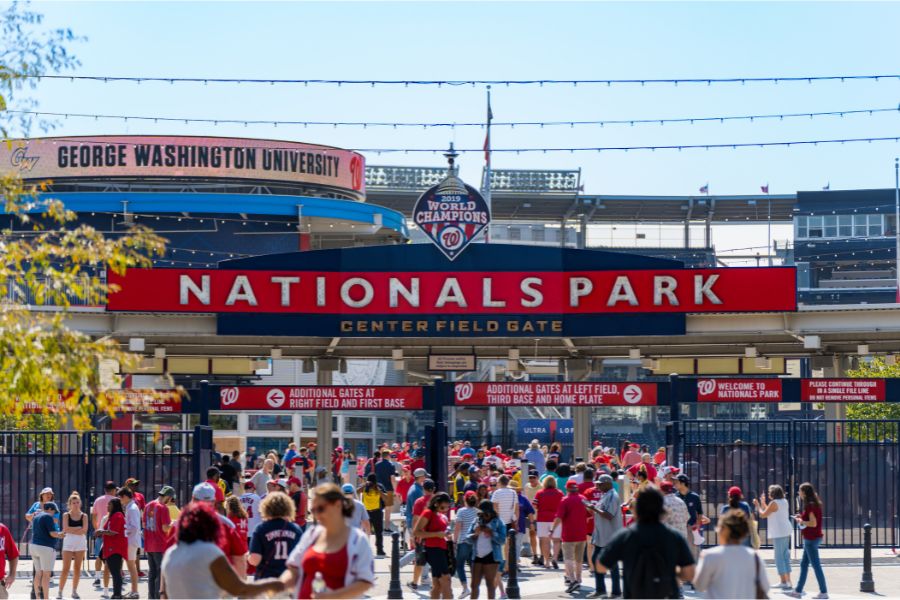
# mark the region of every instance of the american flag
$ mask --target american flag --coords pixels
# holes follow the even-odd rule
[[[707,182],[706,184],[699,188],[699,193],[708,195],[709,193],[709,186]]]

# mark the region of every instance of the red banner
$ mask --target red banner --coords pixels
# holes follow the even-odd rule
[[[409,410],[422,410],[423,396],[422,388],[417,386],[235,386],[220,388],[220,410]]]
[[[211,270],[195,269],[129,269],[124,276],[109,273],[109,283],[122,288],[109,296],[108,309],[114,311],[379,315],[384,314],[557,314],[747,312],[796,310],[795,271],[792,267],[664,270],[513,272],[388,272]]]
[[[108,402],[117,407],[115,412],[124,414],[143,413],[164,413],[173,414],[182,412],[182,398],[179,390],[127,389],[121,390],[110,390],[102,393]],[[57,412],[62,409],[64,410],[63,395],[67,392],[59,392],[56,402],[46,407],[52,412]],[[24,413],[37,413],[42,412],[42,407],[32,402],[25,402],[24,407]]]
[[[553,383],[531,382],[515,383],[468,382],[455,384],[455,405],[464,406],[655,406],[657,402],[657,385],[653,383],[601,382],[567,383]]]
[[[761,379],[746,378],[740,379],[708,378],[697,380],[697,396],[698,402],[783,402],[782,379]]]
[[[886,402],[886,388],[884,379],[818,379],[801,379],[801,401],[808,402]]]

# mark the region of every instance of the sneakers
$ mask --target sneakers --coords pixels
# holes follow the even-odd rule
[[[827,593],[820,593],[818,595],[811,597],[815,600],[828,600],[829,597]]]
[[[802,598],[803,594],[802,592],[796,592],[798,591],[791,591],[785,592],[787,596],[794,598]]]
[[[95,578],[93,581],[93,586],[97,588],[101,587],[101,582],[100,578]]]
[[[109,600],[111,597],[111,593],[107,591],[105,591],[100,595],[100,599],[103,600]]]
[[[573,581],[566,589],[566,593],[571,594],[578,590],[580,587],[581,583],[577,581]]]
[[[376,557],[382,558],[387,556],[387,554],[383,551],[379,551],[376,553]]]
[[[471,591],[467,585],[465,586],[464,586],[462,591],[458,597],[461,600],[467,598],[471,595]]]
[[[607,595],[599,591],[592,592],[594,593],[588,595],[587,598],[591,599],[602,598],[603,598]]]
[[[559,566],[556,560],[552,560],[551,562],[552,566],[553,569],[558,570],[559,568]]]
[[[407,582],[407,586],[412,590],[414,591],[418,591],[418,586],[416,583],[409,581],[411,582]]]
[[[124,595],[123,598],[129,600],[135,600],[140,598],[139,594],[136,592],[128,592],[130,593]]]
[[[74,600],[80,600],[80,597],[77,592],[73,591],[71,595],[71,599]]]

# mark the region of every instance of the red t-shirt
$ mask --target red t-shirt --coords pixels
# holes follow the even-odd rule
[[[219,514],[218,516],[224,530],[224,535],[220,537],[220,542],[218,546],[233,565],[233,556],[242,556],[246,554],[248,550],[248,544],[246,535],[241,534],[229,519]]]
[[[552,522],[556,515],[559,505],[563,498],[562,492],[555,488],[542,489],[536,493],[533,503],[536,509],[536,522]]]
[[[302,560],[302,568],[304,575],[299,591],[298,599],[312,598],[312,585],[315,579],[316,573],[322,573],[325,585],[330,590],[336,590],[345,587],[345,576],[348,566],[348,555],[346,546],[335,553],[324,553],[315,551],[311,546],[305,553]]]
[[[582,496],[587,500],[592,503],[600,500],[602,495],[601,491],[591,483],[590,486],[585,488],[583,483],[579,485],[579,490]],[[593,531],[594,517],[593,513],[589,510],[587,511],[586,527],[586,531],[589,532]]]
[[[567,494],[560,503],[555,516],[561,519],[561,541],[566,542],[581,542],[585,541],[586,535],[586,526],[587,510],[583,503],[584,497],[579,494]]]
[[[653,465],[645,463],[638,463],[628,468],[628,473],[635,476],[642,466],[646,468],[646,471],[648,475],[648,480],[652,483],[656,479],[657,475],[657,470]]]
[[[210,479],[205,482],[212,485],[215,490],[215,503],[225,503],[225,498],[224,493],[218,484],[218,483]]]
[[[425,464],[425,459],[418,458],[411,461],[410,466],[410,471],[415,473],[415,470],[420,468],[424,469],[426,465]]]
[[[811,540],[815,540],[823,537],[823,533],[822,529],[823,521],[821,506],[817,505],[807,504],[802,512],[801,517],[804,521],[808,521],[810,519],[810,515],[814,515],[816,520],[816,527],[811,527],[807,526],[801,530],[801,534],[804,539]]]
[[[422,496],[415,500],[412,512],[413,516],[418,516],[422,514],[426,509],[427,503],[430,497],[426,496]]]
[[[408,479],[401,478],[395,486],[395,493],[400,497],[402,502],[405,504],[408,492],[412,485],[413,481],[412,479],[406,480]]]
[[[110,516],[105,527],[106,530],[115,532],[114,535],[103,536],[102,551],[102,558],[106,559],[112,555],[117,554],[125,558],[128,556],[128,541],[125,535],[125,515],[119,511]]]
[[[658,465],[663,465],[666,461],[666,451],[660,451],[655,453],[653,459],[654,463]]]
[[[236,529],[243,539],[247,539],[249,535],[249,526],[247,518],[241,518],[237,517],[229,516],[229,520],[234,524]]]
[[[133,499],[136,503],[139,509],[143,512],[146,506],[145,496],[141,493],[133,490]]]
[[[7,559],[17,559],[20,555],[14,539],[9,529],[4,525],[0,523],[0,581],[6,577],[6,565]]]
[[[168,507],[155,500],[147,505],[144,511],[144,547],[146,552],[161,553],[166,550],[167,542],[167,536],[163,533],[163,528],[171,524],[171,519]]]
[[[426,508],[421,514],[421,518],[426,522],[424,529],[427,532],[446,532],[448,525],[448,519],[446,515]],[[431,538],[425,538],[423,544],[427,548],[434,548],[447,549],[447,540],[443,537],[435,537]]]

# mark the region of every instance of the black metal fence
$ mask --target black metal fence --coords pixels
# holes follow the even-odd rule
[[[797,509],[796,490],[804,482],[810,482],[816,488],[824,503],[824,547],[862,546],[863,524],[872,523],[873,546],[896,547],[898,543],[898,503],[900,499],[900,440],[898,436],[898,421],[771,420],[765,421],[712,421],[698,420],[669,423],[666,438],[675,461],[681,463],[704,504],[704,512],[714,520],[727,500],[727,489],[733,485],[740,486],[748,503],[766,491],[769,485],[776,484],[784,488],[793,511]],[[761,543],[768,545],[765,518],[759,522]],[[706,531],[708,543],[715,543],[713,527]]]
[[[51,487],[55,494],[54,500],[64,513],[70,492],[77,491],[82,498],[84,511],[89,512],[94,499],[103,495],[105,482],[111,481],[120,486],[130,477],[140,480],[139,489],[150,501],[162,485],[171,485],[176,491],[178,507],[189,501],[195,477],[195,448],[195,431],[99,431],[84,433],[61,431],[0,431],[0,521],[8,526],[17,541],[26,544],[31,539],[25,514],[38,499],[41,489]]]

